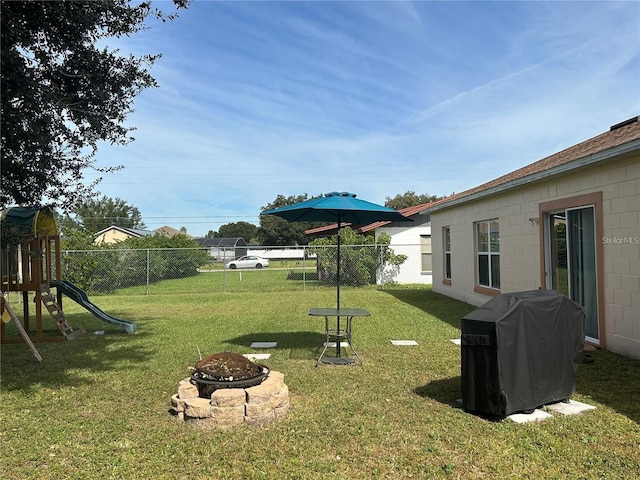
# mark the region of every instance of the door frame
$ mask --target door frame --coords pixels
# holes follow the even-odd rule
[[[595,216],[596,264],[597,280],[596,278],[599,341],[596,345],[602,348],[606,346],[604,278],[604,255],[603,242],[597,240],[603,238],[603,216],[602,191],[545,202],[539,203],[540,267],[540,283],[545,289],[547,284],[547,262],[546,258],[547,242],[547,232],[548,226],[545,220],[548,214],[556,213],[561,210],[593,206]]]

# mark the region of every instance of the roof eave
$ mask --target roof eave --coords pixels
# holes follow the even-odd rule
[[[129,235],[140,237],[141,235],[138,234],[124,227],[120,227],[115,225],[111,225],[111,226],[105,228],[93,234],[94,239],[95,238],[109,231],[110,230],[116,230]]]
[[[551,177],[596,164],[603,161],[632,152],[636,150],[640,149],[640,138],[630,142],[607,149],[545,170],[500,184],[475,193],[433,206],[421,211],[419,214],[432,213],[455,207],[465,203],[472,202],[493,195],[505,192],[512,189],[520,187],[524,185],[537,182]]]

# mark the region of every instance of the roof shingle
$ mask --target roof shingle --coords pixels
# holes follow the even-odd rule
[[[528,165],[473,188],[445,198],[432,204],[430,208],[437,207],[438,209],[456,200],[461,201],[465,197],[480,193],[495,187],[504,186],[512,182],[562,166],[628,143],[640,139],[640,115],[613,126],[608,131]]]

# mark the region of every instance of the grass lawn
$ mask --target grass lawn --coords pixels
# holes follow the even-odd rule
[[[459,337],[459,319],[474,307],[432,293],[430,289],[405,287],[343,289],[342,306],[367,308],[373,316],[354,320],[354,343],[364,361],[364,366],[315,367],[314,351],[322,341],[322,320],[307,317],[307,308],[335,305],[335,289],[284,281],[286,271],[264,271],[226,277],[233,287],[226,292],[212,291],[211,283],[222,281],[215,273],[154,285],[148,296],[136,288],[90,299],[110,314],[137,322],[138,332],[131,336],[99,321],[68,300],[64,307],[72,327],[84,327],[89,333],[69,342],[36,344],[44,360],[38,364],[25,344],[4,344],[1,352],[0,477],[4,479],[229,479],[512,478],[551,479],[638,478],[640,467],[640,363],[605,351],[591,352],[596,362],[580,366],[575,399],[598,407],[594,410],[572,417],[556,416],[541,423],[520,425],[507,420],[497,421],[464,412],[456,401],[460,396],[460,348],[449,340]],[[249,353],[252,341],[278,341],[267,366],[283,373],[290,390],[291,409],[287,417],[263,427],[242,426],[220,431],[197,430],[169,415],[170,398],[199,356],[222,351]],[[391,339],[416,340],[419,346],[392,346]],[[105,335],[90,334],[104,329]]]

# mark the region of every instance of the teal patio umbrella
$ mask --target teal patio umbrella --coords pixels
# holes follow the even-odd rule
[[[381,221],[397,221],[408,222],[412,220],[393,209],[356,198],[356,194],[345,192],[333,192],[306,201],[291,205],[261,212],[260,215],[273,215],[294,222],[337,222],[337,267],[336,271],[337,293],[337,310],[340,311],[340,231],[342,223],[350,223],[356,225],[361,225]]]

